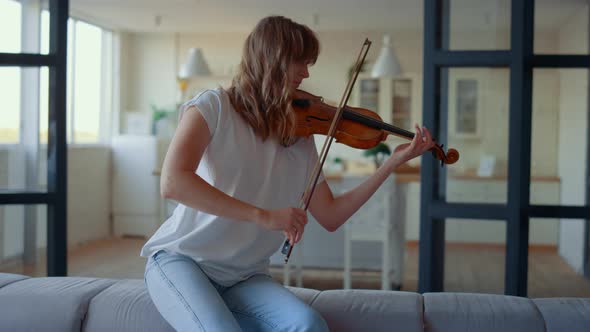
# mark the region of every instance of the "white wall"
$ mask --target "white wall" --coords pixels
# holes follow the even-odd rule
[[[561,92],[559,120],[559,140],[558,144],[559,158],[559,175],[562,179],[561,200],[561,205],[584,205],[586,197],[585,187],[587,180],[585,175],[587,162],[586,149],[586,144],[588,116],[588,75],[587,70],[560,70],[560,88]],[[562,220],[560,225],[559,244],[559,252],[570,265],[579,273],[583,273],[584,240],[584,220]],[[580,11],[565,24],[561,32],[560,48],[569,52],[588,53],[588,10],[587,5],[585,10]]]
[[[145,101],[158,95],[163,105],[177,103],[176,85],[174,77],[179,65],[185,62],[188,49],[192,47],[201,47],[214,77],[194,79],[191,83],[188,96],[203,88],[228,83],[240,60],[245,33],[197,34],[171,35],[129,34],[126,50],[138,62],[129,68],[122,84],[128,91],[122,110],[150,111]],[[421,32],[370,31],[364,32],[346,32],[322,31],[318,33],[322,49],[316,65],[310,68],[311,77],[302,84],[303,89],[333,101],[339,101],[346,82],[349,69],[355,59],[364,38],[368,38],[374,42],[367,58],[370,64],[379,54],[383,32],[390,33],[403,72],[416,77],[415,86],[420,92],[413,115],[414,121],[421,122],[422,108],[422,73],[423,37]],[[481,79],[481,135],[476,139],[463,139],[450,135],[446,146],[457,148],[462,155],[459,164],[450,166],[450,172],[469,172],[477,168],[482,154],[496,155],[499,174],[505,175],[507,170],[508,125],[509,69],[481,69],[465,68],[452,70],[451,77],[472,76]],[[560,76],[557,71],[543,71],[535,70],[533,112],[533,176],[556,176],[558,156],[558,115],[560,107]],[[463,32],[454,34],[455,47],[468,45],[472,48],[483,47],[487,49],[494,49],[489,45],[495,43],[499,48],[509,45],[508,34],[488,34]],[[503,243],[505,239],[505,225],[499,224],[485,227],[497,227],[491,230],[484,230],[479,222],[468,225],[460,225],[461,230],[459,239],[481,239],[483,234],[489,234],[489,241]],[[531,243],[557,244],[557,220],[544,220],[531,227]],[[555,33],[545,33],[536,35],[535,50],[555,50],[564,37]],[[337,154],[346,158],[361,158],[361,151],[336,144],[331,149],[331,155]],[[146,69],[160,66],[160,71],[137,73],[133,71]],[[153,83],[134,83],[140,78]],[[546,204],[560,204],[557,199]],[[505,203],[505,192],[500,200]],[[319,136],[317,142],[324,141]],[[449,107],[452,113],[453,104]]]
[[[111,179],[111,161],[110,148],[106,146],[74,146],[68,146],[68,247],[74,247],[85,242],[109,237],[111,233],[110,211]],[[23,206],[0,206],[0,261],[16,257],[22,254],[24,240]],[[16,146],[3,146],[0,150],[0,171],[0,187],[18,189],[24,189],[14,179],[19,177],[17,151]],[[46,248],[47,227],[46,218],[46,206],[40,204],[37,208],[38,213],[37,234],[37,248]],[[46,186],[46,161],[41,158],[40,177],[42,187]],[[40,155],[45,156],[47,151],[42,148]]]
[[[145,33],[134,34],[128,33],[122,41],[126,65],[126,71],[123,85],[127,93],[122,93],[122,110],[146,112],[150,110],[148,100],[153,100],[158,103],[169,105],[177,102],[177,88],[175,77],[179,64],[185,63],[189,47],[202,47],[204,56],[213,74],[212,78],[193,79],[187,95],[191,95],[201,88],[213,86],[218,82],[226,83],[235,71],[241,59],[242,47],[247,34],[243,33],[193,34],[160,34],[156,35]],[[371,39],[374,43],[367,58],[370,63],[378,56],[381,45],[382,32],[320,32],[318,35],[321,41],[321,54],[316,65],[310,68],[310,78],[303,83],[302,88],[331,100],[339,100],[346,84],[348,70],[353,63],[365,38]],[[395,33],[389,32],[392,36],[403,70],[407,72],[421,72],[422,59],[414,54],[422,54],[422,33]]]
[[[68,240],[70,247],[84,242],[109,237],[111,234],[110,216],[111,208],[111,154],[109,146],[70,146],[68,150]]]
[[[127,71],[123,75],[122,85],[127,93],[121,95],[123,111],[149,112],[150,101],[160,105],[172,105],[179,101],[175,76],[179,65],[185,62],[189,47],[201,47],[214,77],[193,79],[186,95],[191,96],[203,88],[228,84],[240,60],[243,43],[247,35],[242,33],[155,35],[144,33],[140,34],[128,34],[123,43],[124,51],[127,56]],[[508,83],[508,70],[468,69],[453,69],[453,75],[474,74],[483,77],[487,89],[483,91],[482,120],[484,128],[480,140],[455,140],[451,137],[447,145],[454,144],[462,153],[461,163],[454,167],[461,170],[477,168],[481,153],[495,153],[505,170],[507,154],[507,137],[503,129],[507,131]],[[383,31],[362,31],[338,32],[322,31],[318,33],[321,44],[321,53],[315,66],[310,68],[310,77],[301,85],[303,89],[330,100],[338,102],[347,82],[348,71],[356,58],[362,42],[366,37],[373,41],[373,45],[367,57],[367,62],[372,63],[380,52]],[[556,103],[558,91],[555,86],[546,86],[535,92],[535,112],[550,115],[536,118],[543,119],[533,126],[546,134],[536,137],[533,155],[539,156],[536,169],[539,175],[556,175],[556,130],[546,130],[555,124],[557,110]],[[413,121],[421,122],[422,113],[421,104],[423,39],[421,32],[403,32],[385,31],[390,34],[403,72],[416,77],[414,88],[420,90],[419,99],[412,101],[416,104]],[[490,37],[479,34],[465,33],[455,38],[475,47],[484,39],[489,44]],[[360,152],[346,147],[334,146],[332,153],[358,159]],[[548,34],[535,42],[539,47],[552,48],[556,41]],[[504,46],[504,34],[493,38],[496,43]],[[547,154],[555,156],[546,159]],[[498,127],[503,130],[491,130]]]
[[[121,93],[121,108],[122,113],[121,128],[125,128],[126,121],[124,114],[128,112],[134,112],[151,113],[151,104],[160,107],[170,107],[175,105],[176,90],[174,38],[169,34],[123,34],[122,43],[122,52],[121,61],[123,69],[121,73],[121,86],[125,89]]]

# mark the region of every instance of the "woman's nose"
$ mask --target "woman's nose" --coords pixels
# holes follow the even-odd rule
[[[308,68],[307,66],[303,66],[302,73],[303,78],[307,78],[309,77],[309,73]]]

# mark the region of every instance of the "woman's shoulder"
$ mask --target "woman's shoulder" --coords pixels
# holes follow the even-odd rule
[[[188,101],[184,104],[189,104],[193,103],[193,104],[200,101],[207,101],[220,100],[225,97],[226,94],[224,89],[220,87],[221,88],[210,89],[206,89],[202,90],[197,93]]]
[[[208,109],[212,108],[217,110],[218,112],[227,107],[228,103],[228,98],[227,94],[223,88],[219,87],[214,89],[205,89],[200,91],[196,94],[189,100],[183,103],[180,107],[180,111],[185,111],[191,107],[195,107],[199,109]]]
[[[203,116],[211,132],[211,136],[213,136],[219,124],[226,122],[225,120],[231,112],[227,112],[228,105],[227,96],[222,88],[218,88],[216,89],[205,89],[199,92],[192,98],[181,105],[180,110],[181,114],[188,111],[197,111]]]

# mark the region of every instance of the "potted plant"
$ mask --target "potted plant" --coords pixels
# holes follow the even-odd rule
[[[176,115],[177,110],[173,108],[159,107],[155,105],[151,104],[152,112],[152,134],[158,136],[171,136],[172,132],[173,132],[176,125],[175,121]]]
[[[372,158],[374,163],[375,163],[376,168],[379,168],[384,161],[386,157],[391,155],[392,152],[388,145],[382,142],[370,149],[364,151],[363,154],[366,157]]]
[[[336,156],[333,160],[333,162],[334,170],[338,172],[343,172],[345,168],[344,167],[344,163],[342,159],[343,158],[337,157]]]

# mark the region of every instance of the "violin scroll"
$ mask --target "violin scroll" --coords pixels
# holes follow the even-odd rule
[[[432,151],[433,155],[436,159],[441,161],[441,166],[444,166],[446,164],[453,164],[459,160],[459,152],[455,149],[451,148],[445,153],[444,148],[443,150],[444,144],[438,145],[437,143],[432,149]]]

